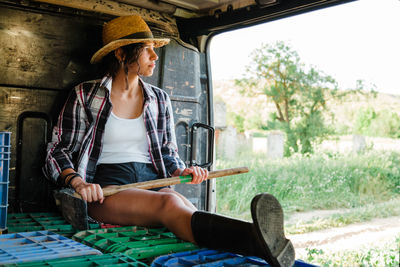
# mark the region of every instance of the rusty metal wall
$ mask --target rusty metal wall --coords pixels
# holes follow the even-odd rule
[[[95,68],[89,64],[90,56],[101,46],[101,26],[108,17],[101,17],[97,14],[84,13],[70,9],[63,9],[50,6],[39,6],[11,4],[7,1],[0,1],[0,131],[6,130],[12,132],[12,153],[9,192],[9,212],[49,211],[55,207],[50,202],[53,185],[45,180],[41,172],[46,144],[52,126],[72,86],[86,80],[95,78]],[[176,131],[180,155],[185,162],[189,163],[189,127],[195,122],[207,123],[207,103],[205,84],[201,82],[201,54],[172,41],[170,45],[158,50],[159,60],[153,76],[145,80],[166,90],[170,94],[175,115]],[[185,195],[201,209],[205,209],[205,186],[193,185],[177,186],[177,190]],[[200,145],[198,157],[202,161],[207,149]]]

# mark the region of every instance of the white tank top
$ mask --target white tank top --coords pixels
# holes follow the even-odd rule
[[[105,130],[103,140],[102,151],[99,159],[98,164],[105,163],[121,163],[132,162],[151,163],[149,151],[149,146],[146,135],[146,131],[143,116],[143,112],[137,119],[126,119],[117,117],[112,111],[111,114],[105,125]]]

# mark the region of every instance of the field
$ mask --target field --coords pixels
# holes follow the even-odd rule
[[[217,212],[231,216],[250,220],[249,204],[253,196],[258,193],[267,192],[276,196],[284,209],[286,234],[296,239],[297,235],[304,235],[331,229],[341,232],[345,232],[345,228],[339,227],[349,227],[358,223],[366,225],[377,218],[385,218],[392,219],[400,228],[400,153],[392,151],[379,151],[370,149],[362,153],[343,153],[319,152],[309,156],[295,155],[289,158],[274,160],[267,160],[264,153],[254,153],[242,148],[233,160],[217,159],[216,169],[243,166],[248,166],[251,172],[235,177],[217,179]],[[354,250],[328,250],[311,244],[297,250],[297,257],[309,262],[323,266],[399,266],[399,244],[400,234],[387,239],[377,247],[358,248]],[[307,218],[306,214],[314,214]]]
[[[251,199],[256,193],[267,192],[276,196],[284,209],[285,217],[285,232],[292,240],[296,248],[297,258],[322,266],[399,266],[400,234],[400,169],[399,108],[400,96],[365,92],[360,94],[350,95],[341,101],[328,101],[327,106],[333,114],[331,124],[334,128],[335,134],[321,143],[316,149],[314,154],[304,156],[296,154],[288,158],[273,160],[267,157],[266,132],[262,132],[259,125],[266,125],[271,113],[276,110],[275,104],[262,95],[249,97],[240,94],[240,89],[230,80],[213,82],[216,107],[215,114],[216,127],[229,134],[223,135],[224,139],[217,140],[217,154],[216,169],[243,166],[247,166],[251,170],[248,174],[235,177],[217,179],[217,212],[247,220],[251,220],[249,209]],[[361,153],[354,152],[353,134],[363,135],[365,139],[365,150]],[[232,125],[239,131],[245,131],[240,134],[233,130]],[[253,136],[252,141],[248,143],[248,136]]]

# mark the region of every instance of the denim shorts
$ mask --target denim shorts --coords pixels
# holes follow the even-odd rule
[[[140,182],[155,180],[160,178],[158,174],[151,163],[130,162],[126,163],[98,164],[96,172],[93,183],[99,184],[102,187],[109,185],[122,185]],[[156,188],[151,190],[157,191],[164,187]]]

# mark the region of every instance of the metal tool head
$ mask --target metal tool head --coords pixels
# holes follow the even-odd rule
[[[77,198],[73,196],[74,192],[72,189],[62,189],[54,191],[54,196],[56,200],[57,205],[62,210],[62,214],[66,221],[72,225],[76,229],[81,230],[85,230],[89,229],[87,209],[87,204],[84,200]]]

